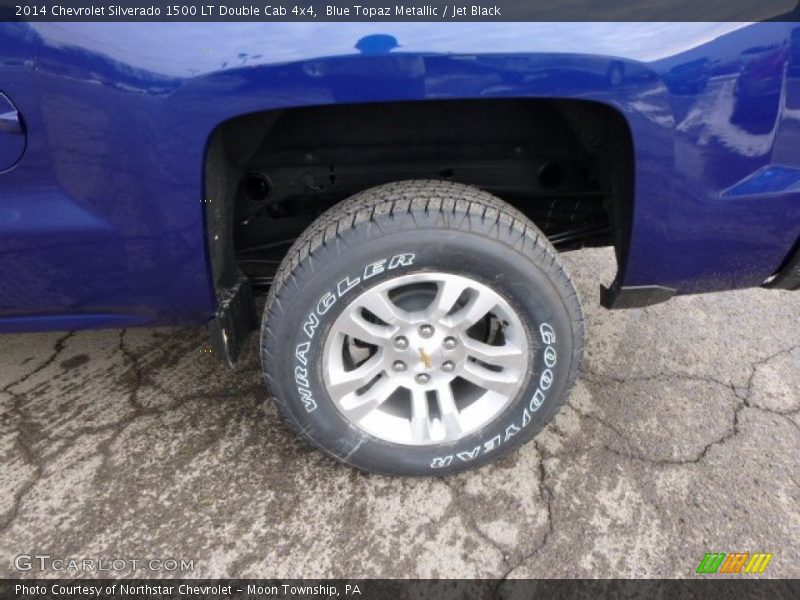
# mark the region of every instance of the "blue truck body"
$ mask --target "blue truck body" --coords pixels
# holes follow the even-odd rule
[[[223,123],[241,115],[280,108],[416,100],[515,98],[585,99],[610,106],[624,117],[632,136],[635,172],[631,229],[622,250],[617,283],[624,287],[658,286],[689,294],[762,285],[788,262],[800,238],[800,31],[794,22],[759,23],[225,23],[0,23],[0,264],[0,332],[94,327],[207,323],[217,309],[206,230],[205,157],[212,132]],[[396,47],[381,47],[381,39],[396,39]]]

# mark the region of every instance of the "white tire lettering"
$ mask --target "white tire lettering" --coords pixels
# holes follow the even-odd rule
[[[308,388],[309,386],[307,375],[307,369],[299,365],[295,367],[295,380],[297,384]]]
[[[309,339],[312,339],[316,330],[319,324],[319,320],[316,314],[313,312],[308,315],[306,322],[303,327],[304,332]]]
[[[337,297],[333,294],[328,291],[319,301],[317,305],[316,311],[320,316],[325,314],[336,301]]]
[[[468,451],[460,452],[456,455],[461,461],[466,462],[473,460],[480,454],[481,446],[476,446],[472,451]]]
[[[553,373],[550,369],[546,369],[542,373],[540,380],[540,388],[544,391],[548,390],[552,384],[553,380]]]
[[[351,281],[348,276],[337,283],[337,291],[339,298],[360,283],[360,278],[358,277]]]
[[[371,263],[366,266],[364,270],[363,279],[365,280],[370,278],[384,271],[385,267],[386,259],[381,259],[381,260]]]
[[[537,389],[529,405],[530,412],[535,412],[541,405],[545,401],[545,396],[541,389]]]
[[[483,454],[487,453],[493,450],[501,444],[501,437],[502,436],[498,435],[483,444],[483,449],[484,447]]]
[[[441,468],[449,466],[452,462],[453,456],[449,455],[444,457],[437,457],[432,460],[431,468]]]
[[[544,353],[544,360],[545,364],[548,368],[552,368],[556,365],[557,359],[557,354],[555,349],[551,346],[546,346]]]
[[[303,342],[296,347],[295,355],[297,359],[303,366],[307,366],[307,360],[306,355],[310,348],[310,342]]]
[[[531,420],[531,413],[528,407],[526,407],[523,412],[522,425],[523,428],[527,426],[527,425]]]
[[[542,323],[540,327],[540,332],[543,343],[547,345],[551,345],[556,343],[556,335],[554,329],[547,323]]]
[[[312,412],[318,407],[314,399],[313,399],[311,391],[309,389],[298,387],[297,389],[306,412]]]
[[[411,266],[415,257],[415,253],[407,253],[393,256],[389,263],[388,270],[394,269],[400,266]]]
[[[520,427],[519,427],[513,423],[506,428],[504,442],[506,442],[520,431]]]

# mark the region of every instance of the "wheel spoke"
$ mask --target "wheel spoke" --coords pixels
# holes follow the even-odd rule
[[[436,391],[445,437],[448,439],[454,439],[460,436],[463,428],[461,423],[460,416],[451,387],[449,382],[437,387]]]
[[[464,336],[463,342],[467,355],[490,365],[498,366],[507,369],[520,369],[524,362],[524,354],[521,349],[508,342],[501,346],[495,346]]]
[[[389,325],[393,325],[402,320],[407,320],[407,316],[404,311],[394,304],[385,292],[377,291],[373,293],[364,295],[360,300],[359,306],[367,310]]]
[[[448,314],[466,288],[465,284],[462,281],[449,278],[439,282],[437,294],[435,298],[427,309],[428,313],[426,317],[430,320],[439,319]]]
[[[371,344],[381,346],[386,343],[387,339],[396,331],[396,327],[389,327],[368,322],[358,311],[350,311],[339,325],[339,330],[350,337]]]
[[[476,323],[488,313],[496,307],[496,298],[487,292],[481,291],[473,290],[470,298],[466,305],[461,308],[454,314],[441,320],[448,323],[452,327],[463,330],[467,329]]]
[[[476,385],[489,391],[493,391],[505,396],[510,395],[515,389],[519,380],[515,374],[506,370],[497,372],[484,367],[479,364],[472,361],[467,361],[462,367],[460,375],[465,379]]]
[[[413,439],[423,441],[431,439],[431,432],[427,397],[425,392],[417,387],[411,390],[412,403],[411,432]]]
[[[341,371],[337,373],[332,373],[329,388],[332,395],[344,396],[359,389],[367,384],[385,369],[383,351],[380,351],[356,368],[349,371]]]
[[[378,408],[395,390],[397,386],[390,376],[384,378],[362,394],[351,393],[339,400],[339,405],[348,417],[355,422],[359,422],[370,413]]]

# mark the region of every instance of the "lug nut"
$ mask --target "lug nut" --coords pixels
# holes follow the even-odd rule
[[[430,376],[425,373],[421,373],[417,375],[415,379],[418,384],[427,384],[430,380]]]
[[[393,368],[395,371],[402,372],[406,370],[406,364],[402,361],[398,360],[393,362]]]
[[[441,367],[443,371],[449,373],[454,371],[455,367],[455,363],[452,361],[444,361],[446,362],[442,363],[442,367]]]
[[[434,328],[430,325],[426,324],[419,327],[419,332],[422,337],[427,338],[431,337],[434,332]]]
[[[455,348],[457,344],[457,342],[455,338],[451,336],[449,336],[444,338],[443,343],[444,348],[448,350],[451,350]]]
[[[408,348],[409,344],[408,339],[403,336],[399,336],[394,339],[394,344],[397,349],[404,350]]]

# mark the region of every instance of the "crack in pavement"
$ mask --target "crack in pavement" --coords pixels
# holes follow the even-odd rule
[[[17,432],[15,444],[19,449],[24,460],[33,467],[33,473],[29,479],[13,497],[10,510],[6,511],[7,515],[0,524],[0,534],[10,529],[18,513],[24,498],[41,478],[43,471],[41,459],[37,456],[32,447],[35,444],[28,441],[29,437],[37,441],[44,437],[40,428],[29,422],[21,408],[25,398],[20,394],[13,392],[13,388],[23,383],[50,366],[64,350],[67,342],[76,332],[70,331],[56,340],[51,356],[33,370],[3,387],[1,391],[9,395],[11,399],[11,412],[17,415],[18,421],[14,427]]]
[[[177,401],[163,407],[156,408],[143,406],[139,400],[139,393],[145,379],[144,372],[139,361],[139,357],[130,351],[125,343],[125,336],[128,329],[121,329],[119,337],[118,348],[129,364],[134,373],[134,382],[128,391],[128,401],[132,408],[132,414],[106,426],[101,429],[110,429],[114,432],[109,438],[98,443],[94,454],[99,454],[102,459],[94,475],[94,481],[98,481],[105,475],[112,455],[111,448],[127,428],[143,417],[163,415],[178,410],[194,398],[190,396],[179,397]],[[168,393],[149,379],[147,385],[151,386],[165,394]],[[74,440],[86,434],[86,429],[76,433]],[[216,439],[211,442],[207,441],[205,445],[211,445],[217,441]]]
[[[473,531],[476,535],[499,552],[504,562],[508,562],[510,558],[509,551],[482,531],[468,509],[462,503],[460,494],[465,493],[463,485],[459,486],[455,485],[451,478],[444,477],[436,478],[443,483],[450,491],[451,501],[467,527]]]
[[[111,449],[126,428],[142,417],[152,415],[162,415],[179,409],[194,398],[187,395],[164,407],[155,408],[143,406],[139,400],[139,393],[146,377],[140,363],[138,356],[129,350],[125,342],[126,329],[121,329],[119,336],[118,349],[123,355],[134,375],[134,383],[127,392],[127,398],[132,408],[131,414],[116,421],[102,425],[81,427],[71,434],[52,436],[48,435],[35,423],[28,421],[22,408],[26,396],[12,390],[51,366],[65,350],[68,341],[76,335],[77,331],[70,331],[55,342],[50,356],[36,368],[4,386],[0,391],[9,395],[11,400],[11,412],[17,416],[17,423],[12,427],[18,433],[15,442],[24,460],[33,467],[34,471],[30,477],[15,495],[5,518],[0,523],[0,533],[10,530],[17,516],[25,496],[40,482],[44,471],[43,462],[45,458],[34,452],[33,447],[45,440],[63,442],[68,446],[72,445],[84,436],[100,434],[110,430],[114,433],[106,439],[99,442],[91,454],[101,456],[102,460],[94,475],[95,482],[107,473],[107,466],[111,458]],[[148,381],[148,385],[168,396],[167,392],[155,383]],[[207,448],[217,440],[205,443]],[[194,397],[204,398],[207,395],[199,394]]]
[[[604,444],[604,449],[614,455],[658,466],[680,466],[700,463],[712,448],[725,443],[740,433],[739,426],[739,415],[744,408],[751,408],[783,417],[794,426],[800,428],[787,416],[799,411],[784,412],[753,405],[750,401],[753,390],[754,379],[758,369],[779,357],[800,348],[799,344],[778,351],[751,364],[751,370],[744,392],[739,392],[733,383],[723,381],[712,377],[692,375],[683,373],[661,372],[657,374],[624,378],[593,372],[587,369],[584,379],[591,382],[603,384],[600,380],[611,381],[621,385],[640,382],[675,379],[703,382],[721,386],[730,390],[739,401],[734,408],[731,425],[726,433],[708,443],[696,456],[686,459],[663,459],[653,458],[637,453],[626,452]],[[581,418],[594,420],[613,432],[629,446],[633,445],[627,435],[597,414],[581,411],[569,400],[566,404],[576,412]]]
[[[138,358],[129,351],[125,343],[125,336],[128,329],[120,329],[118,348],[127,362],[129,362],[134,373],[135,381],[133,387],[128,395],[128,400],[135,412],[139,412],[144,410],[144,408],[138,399],[139,390],[142,383],[142,370],[139,364]]]
[[[747,392],[743,401],[746,406],[750,408],[772,414],[783,418],[796,428],[800,429],[800,425],[788,417],[800,413],[800,408],[793,410],[783,411],[752,404],[751,400],[753,391],[753,384],[759,368],[764,366],[776,359],[784,355],[793,353],[796,350],[800,349],[800,344],[783,349],[772,354],[752,364],[752,367],[747,386]]]
[[[698,463],[704,459],[712,447],[726,442],[739,433],[738,426],[739,413],[745,407],[744,403],[740,401],[734,411],[732,424],[728,431],[720,437],[706,444],[696,456],[685,459],[654,458],[638,453],[627,452],[611,447],[607,443],[603,443],[603,449],[616,456],[650,464],[657,466],[683,466]],[[567,404],[582,418],[596,421],[613,432],[630,446],[631,442],[625,434],[597,415],[580,411],[572,403]]]
[[[553,503],[555,495],[554,491],[548,483],[548,479],[546,470],[544,463],[546,459],[542,450],[540,442],[534,439],[532,443],[536,449],[539,456],[538,480],[540,494],[545,504],[547,512],[547,528],[541,540],[534,549],[524,555],[501,576],[493,591],[493,597],[498,597],[503,583],[510,578],[511,574],[541,551],[547,544],[555,530],[553,511]]]
[[[743,397],[743,392],[739,391],[733,383],[711,377],[678,372],[663,371],[655,374],[625,377],[620,377],[596,372],[588,369],[582,374],[582,379],[594,383],[603,384],[603,382],[611,382],[622,385],[633,383],[643,383],[660,380],[671,379],[675,379],[701,382],[720,386],[731,390],[734,395],[741,398]]]
[[[32,377],[41,372],[52,364],[57,359],[61,352],[65,349],[67,341],[76,334],[76,331],[70,331],[55,341],[53,349],[53,354],[40,365],[33,370],[3,387],[0,391],[14,395],[11,388],[23,383]]]

